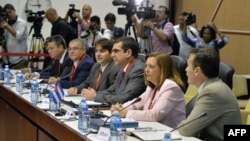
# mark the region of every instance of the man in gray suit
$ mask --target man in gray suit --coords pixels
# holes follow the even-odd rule
[[[235,96],[229,87],[222,80],[218,78],[220,58],[218,53],[213,49],[209,47],[205,46],[204,47],[192,49],[189,56],[188,61],[188,65],[186,69],[186,73],[188,77],[188,83],[197,86],[198,90],[198,94],[195,100],[193,109],[187,119],[182,121],[178,126],[183,126],[177,130],[181,135],[188,136],[195,136],[200,138],[206,141],[224,141],[224,125],[233,124],[241,124],[241,119],[240,110]]]
[[[90,74],[86,80],[77,86],[69,88],[68,90],[68,94],[71,95],[73,95],[80,94],[83,89],[93,89],[96,91],[105,90],[111,86],[115,81],[117,75],[120,70],[120,67],[114,65],[114,63],[112,60],[111,53],[113,45],[113,41],[110,40],[105,38],[101,38],[103,39],[99,39],[95,44],[95,56],[97,63],[94,64],[91,69]]]
[[[112,53],[111,55],[116,66],[118,66],[122,68],[119,72],[115,81],[115,83],[106,90],[100,91],[96,91],[93,89],[85,89],[82,91],[82,95],[88,99],[86,100],[93,100],[99,102],[111,104],[122,103],[124,103],[135,98],[139,96],[145,91],[146,87],[144,83],[143,73],[144,71],[144,62],[137,58],[138,56],[139,48],[136,42],[133,38],[129,37],[122,37],[118,39],[117,39],[114,44],[112,49]]]

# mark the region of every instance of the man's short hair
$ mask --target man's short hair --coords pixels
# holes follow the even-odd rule
[[[102,38],[100,39],[95,42],[95,48],[98,44],[99,45],[105,50],[108,50],[110,54],[112,52],[112,48],[114,43],[115,42],[106,38]]]
[[[100,17],[96,15],[92,16],[91,16],[90,20],[91,22],[95,22],[100,25],[101,24],[100,19]]]
[[[3,10],[4,9],[5,12],[7,9],[10,9],[15,11],[15,9],[13,5],[9,3],[8,3],[4,6]]]
[[[113,13],[109,13],[105,16],[104,20],[107,21],[117,22],[116,21],[116,17]]]
[[[127,37],[122,37],[117,39],[115,42],[116,43],[120,43],[121,41],[122,45],[123,51],[127,51],[129,49],[133,50],[132,51],[132,57],[133,55],[136,59],[137,57],[139,52],[139,48],[138,44],[135,40],[134,38],[126,36]]]
[[[214,49],[206,45],[204,45],[197,48],[193,48],[190,52],[190,54],[194,54],[195,56],[194,60],[193,61],[193,67],[199,67],[201,68],[203,73],[206,77],[211,78],[218,77],[219,72],[219,68],[220,60],[219,53]]]
[[[56,42],[54,43],[58,46],[62,45],[65,50],[67,48],[64,38],[60,35],[53,35],[55,36],[51,36],[46,39],[46,40],[47,43],[52,42]]]

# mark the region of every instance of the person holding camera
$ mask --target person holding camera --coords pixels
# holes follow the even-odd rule
[[[27,43],[28,33],[27,22],[16,15],[16,11],[13,5],[8,3],[8,4],[5,5],[3,9],[7,16],[7,21],[2,20],[0,23],[0,28],[4,29],[4,35],[3,35],[6,41],[6,45],[2,45],[5,46],[4,51],[4,52],[21,53],[27,53]],[[4,56],[3,59],[3,63],[5,64],[9,64],[9,67],[12,69],[17,69],[26,68],[28,65],[27,57],[21,56]]]
[[[81,18],[80,11],[80,10],[74,8],[75,5],[74,4],[70,4],[70,5],[72,8],[68,10],[64,18],[64,19],[67,23],[70,16],[71,20],[72,23],[72,17],[73,18],[74,18],[73,20],[77,20],[78,24],[77,22],[77,29],[78,33],[77,34],[79,38],[81,34],[85,29],[89,28],[90,24],[90,19],[92,12],[92,7],[90,5],[86,4],[83,5],[82,10],[82,16]]]
[[[191,13],[185,12],[181,12],[178,17],[179,24],[174,26],[175,33],[180,45],[179,54],[179,56],[185,58],[183,59],[187,59],[189,55],[189,51],[192,47],[183,40],[182,41],[182,36],[184,28],[186,28],[186,33],[188,37],[192,39],[199,38],[200,38],[199,35],[198,30],[197,32],[196,28],[195,28],[190,25],[196,22],[196,20],[195,15]],[[187,23],[189,23],[190,24],[185,24],[185,23],[187,19]]]
[[[170,43],[173,39],[174,31],[173,25],[172,23],[168,21],[168,8],[165,6],[159,6],[157,11],[156,12],[155,19],[143,19],[141,23],[138,23],[136,17],[134,16],[131,17],[131,20],[134,24],[137,30],[137,36],[142,38],[143,28],[147,28],[151,29],[151,32],[149,33],[152,35],[147,37],[150,38],[151,36],[151,41],[152,47],[151,46],[152,52],[163,52],[168,54],[172,54],[173,50],[171,46],[170,47]]]
[[[80,37],[84,39],[87,44],[87,53],[95,60],[94,50],[94,46],[95,42],[96,41],[102,38],[104,38],[111,39],[112,35],[111,36],[111,31],[107,29],[105,29],[103,35],[101,32],[101,24],[100,17],[96,15],[95,15],[90,18],[90,26],[87,28],[85,30],[81,35]]]
[[[187,30],[185,27],[184,30],[182,37],[183,40],[190,45],[195,48],[197,48],[203,45],[207,45],[212,48],[216,50],[219,54],[219,50],[225,46],[229,41],[228,37],[222,34],[217,28],[215,24],[216,23],[211,23],[207,25],[204,25],[201,29],[199,34],[201,39],[197,38],[193,39],[190,39],[187,35]],[[216,39],[216,34],[220,35],[219,36],[219,39]],[[185,23],[186,25],[186,22]]]

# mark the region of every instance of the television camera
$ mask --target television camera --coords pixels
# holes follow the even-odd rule
[[[30,33],[33,27],[34,29],[34,33],[37,34],[41,34],[41,29],[43,24],[42,23],[43,19],[42,15],[46,13],[43,11],[33,12],[30,10],[29,10],[24,11],[28,14],[27,17],[27,21],[33,23],[32,27],[30,31]]]
[[[68,15],[71,17],[73,17],[73,13],[76,12],[80,12],[80,10],[79,9],[75,9],[75,4],[69,4],[70,8],[71,7],[68,11]],[[75,17],[74,16],[74,18],[75,18]]]
[[[122,5],[126,7],[124,7],[118,8],[118,14],[123,15],[125,15],[130,18],[132,15],[136,14],[139,19],[143,18],[144,19],[151,19],[155,18],[156,15],[156,11],[153,9],[154,5],[150,4],[149,5],[149,0],[146,0],[146,2],[145,1],[145,0],[142,2],[140,8],[139,6],[138,11],[135,3],[135,0],[128,0],[128,2],[127,2],[120,0],[113,0],[112,4],[115,6],[119,6]],[[142,4],[145,3],[147,4],[145,5]]]
[[[1,5],[0,8],[0,23],[4,21],[7,22],[7,14],[2,7]],[[4,45],[5,44],[4,35],[3,37],[4,31],[4,29],[0,28],[0,45]]]
[[[73,16],[73,13],[76,12],[80,12],[80,10],[79,9],[75,9],[75,5],[73,4],[69,4],[70,8],[68,11],[67,15],[70,17],[70,25],[74,31],[77,36],[78,32],[78,28],[77,30],[78,26],[77,28],[78,21],[77,23],[76,17]]]

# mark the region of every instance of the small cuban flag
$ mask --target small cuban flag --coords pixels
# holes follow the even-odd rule
[[[53,99],[56,104],[57,104],[62,100],[64,96],[64,92],[62,87],[60,83],[61,82],[58,82],[55,87],[53,94]]]

